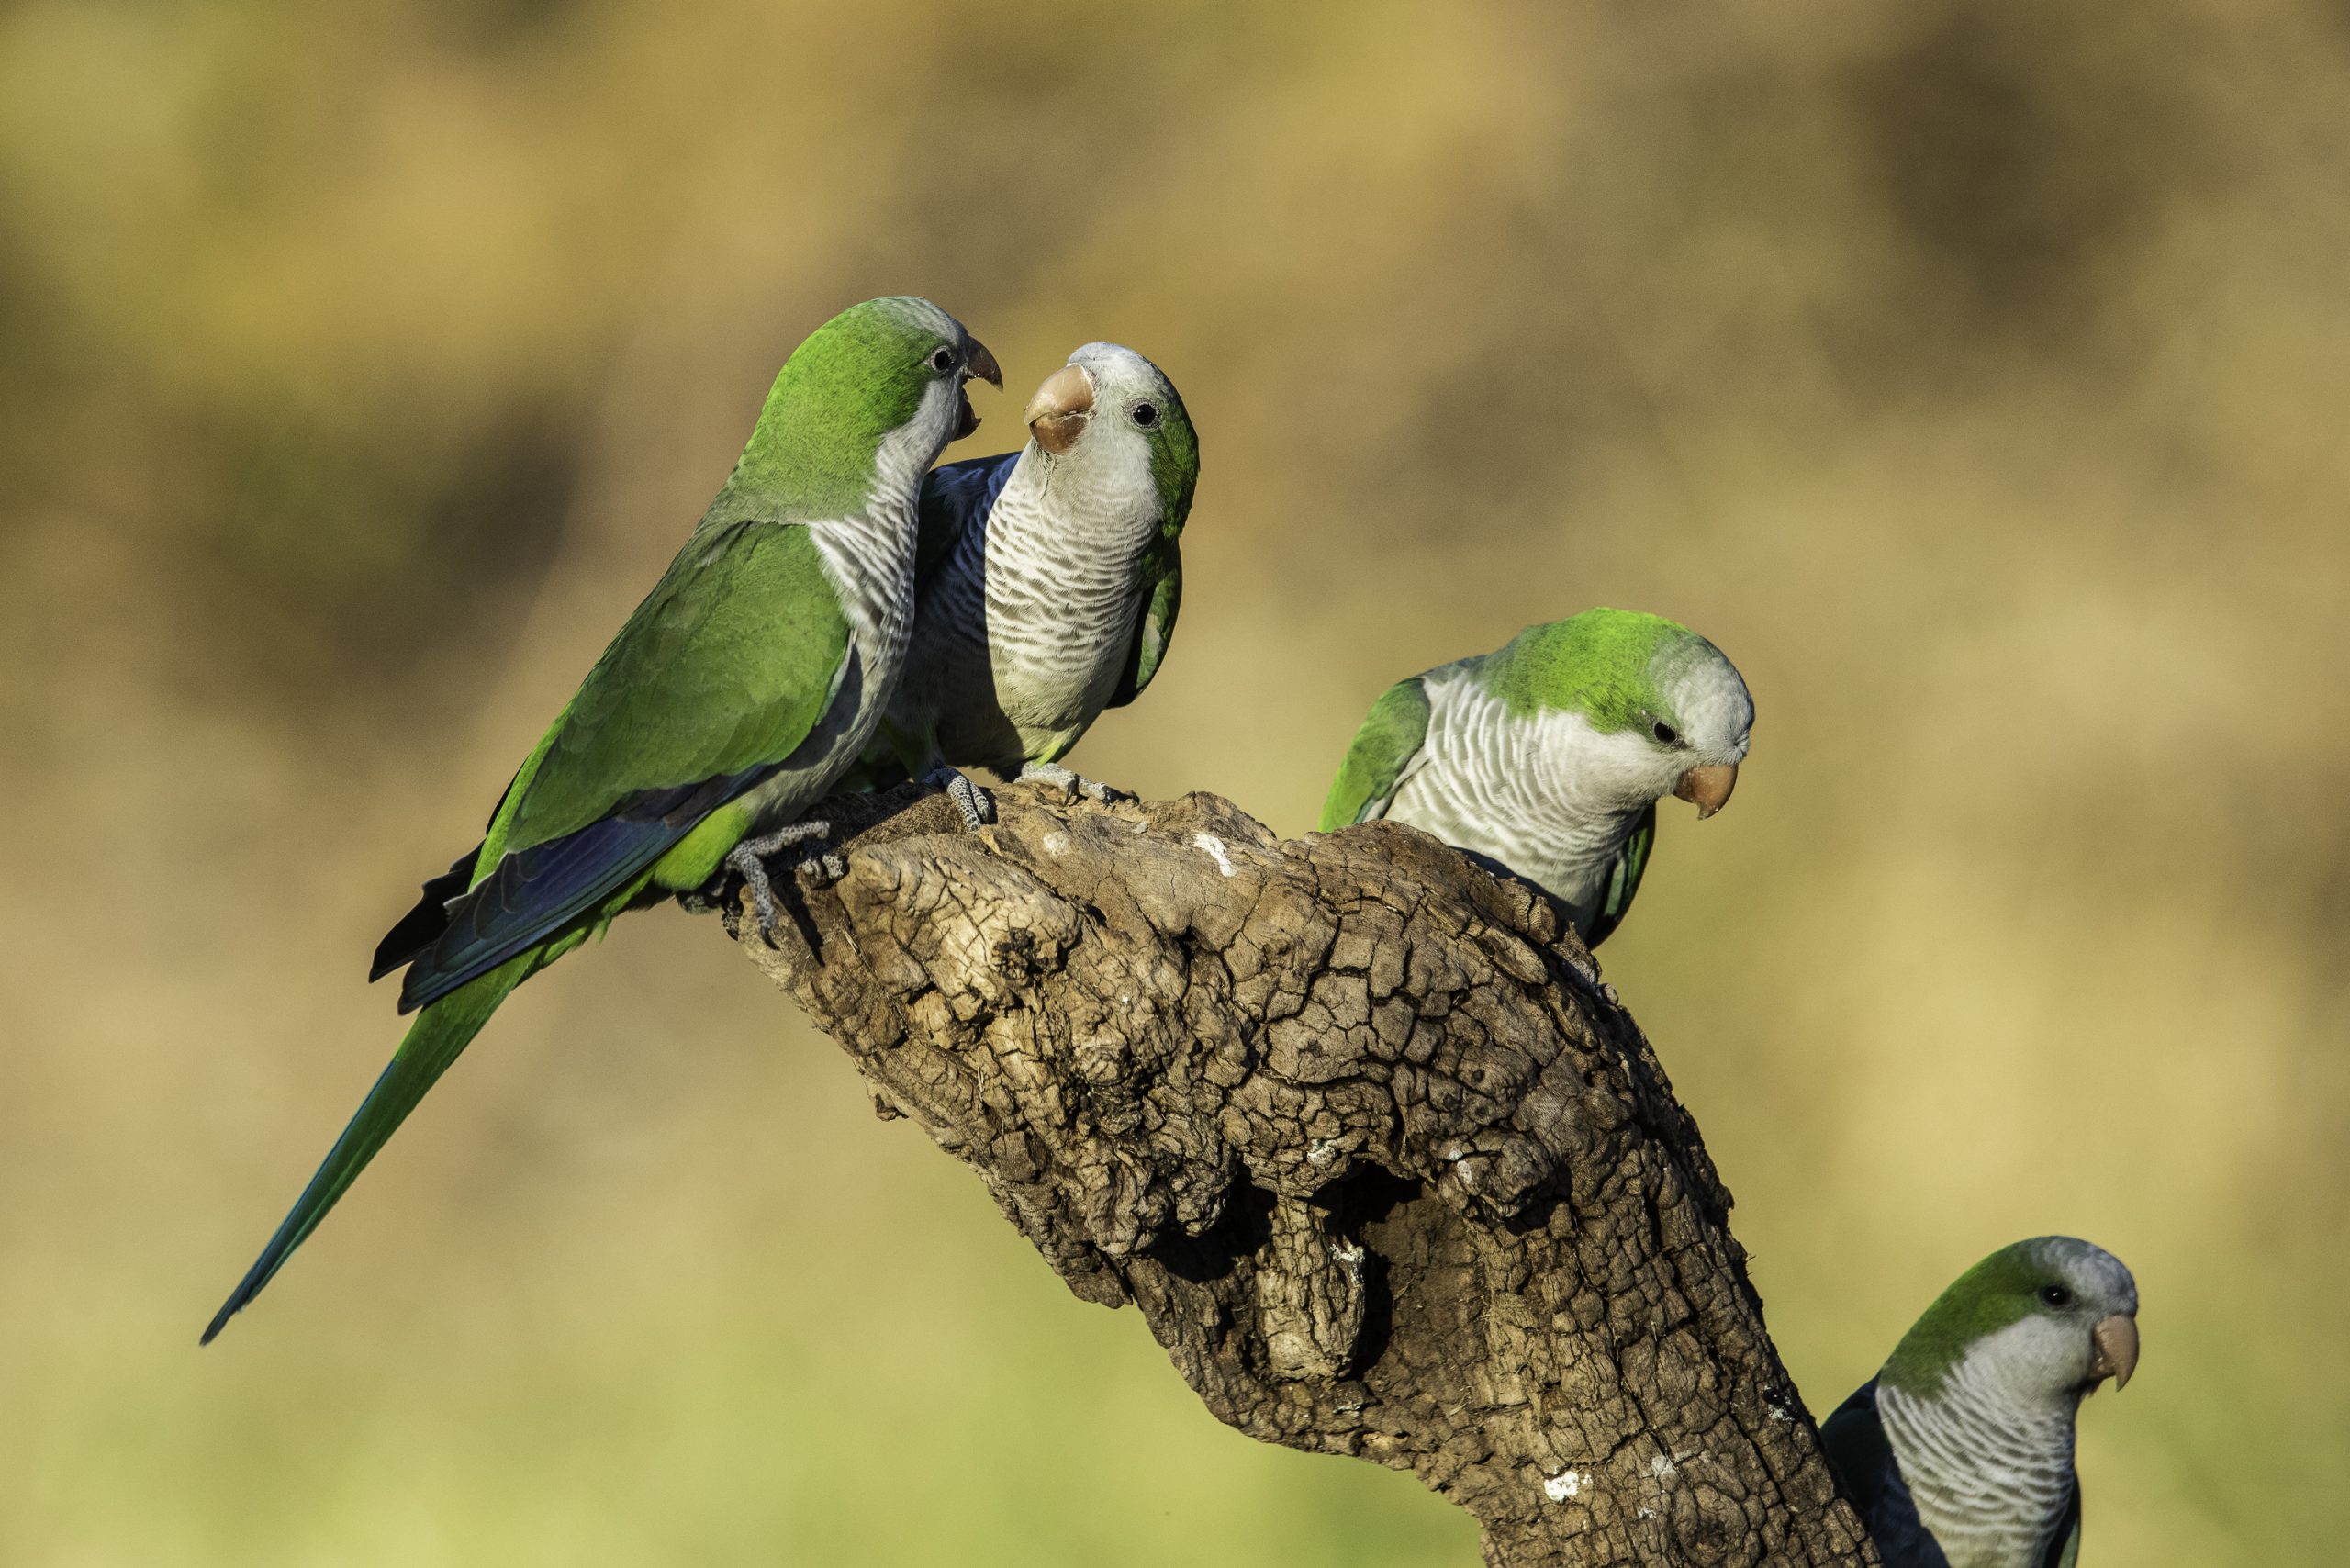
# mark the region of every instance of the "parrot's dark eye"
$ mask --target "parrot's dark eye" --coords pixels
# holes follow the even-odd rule
[[[954,362],[954,354],[951,347],[942,345],[929,356],[928,364],[934,372],[944,374],[952,368]]]
[[[2062,1308],[2070,1305],[2073,1300],[2073,1294],[2064,1286],[2053,1284],[2042,1286],[2037,1293],[2038,1299],[2052,1308]]]
[[[1667,745],[1677,744],[1679,737],[1677,732],[1670,725],[1662,721],[1657,721],[1652,725],[1652,734],[1658,742]]]
[[[1159,412],[1156,406],[1147,401],[1136,405],[1131,413],[1132,421],[1140,428],[1148,429],[1153,427],[1159,421]]]

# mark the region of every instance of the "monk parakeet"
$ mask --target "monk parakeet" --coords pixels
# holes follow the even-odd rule
[[[867,757],[877,782],[892,758],[912,777],[936,776],[941,765],[974,766],[1107,793],[1058,765],[1104,708],[1130,703],[1156,675],[1173,631],[1182,588],[1179,546],[1198,474],[1197,441],[1183,403],[1167,376],[1144,356],[1113,342],[1083,345],[1041,386],[1023,413],[1032,437],[1022,451],[947,465],[933,472],[922,493],[922,571],[914,632],[904,675]],[[957,793],[968,819],[979,820],[969,797]]]
[[[1585,946],[1596,947],[1625,918],[1651,852],[1657,801],[1670,793],[1695,804],[1702,820],[1728,801],[1748,749],[1754,708],[1740,673],[1708,640],[1659,616],[1596,608],[1561,621],[1528,627],[1500,650],[1444,665],[1393,686],[1371,708],[1332,783],[1319,825],[1326,832],[1377,817],[1406,822],[1536,881],[1567,905]]]
[[[769,921],[774,907],[757,856],[826,834],[825,823],[800,820],[867,745],[901,672],[913,608],[917,494],[945,443],[977,427],[962,387],[971,375],[1002,385],[992,356],[945,311],[923,298],[871,300],[843,312],[802,342],[779,374],[733,472],[659,582],[625,623],[506,789],[480,846],[461,857],[378,946],[375,977],[406,966],[399,1010],[420,1012],[389,1064],[264,1249],[205,1332],[207,1343],[263,1287],[514,987],[632,907],[701,887],[728,868],[744,877]]]
[[[2087,1242],[2068,1237],[2042,1237],[2012,1244],[1975,1265],[1944,1292],[1898,1344],[1878,1374],[1836,1410],[1822,1427],[1822,1443],[1889,1568],[2073,1568],[2078,1556],[2082,1509],[2075,1462],[2075,1427],[2079,1402],[2108,1377],[2125,1386],[2138,1361],[2137,1294],[2132,1274],[2116,1258]]]

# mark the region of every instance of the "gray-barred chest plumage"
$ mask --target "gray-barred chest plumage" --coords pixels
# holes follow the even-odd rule
[[[1080,465],[1023,463],[980,526],[967,526],[918,607],[914,643],[892,722],[915,734],[931,722],[946,761],[1015,769],[1023,760],[1052,760],[1072,746],[1113,695],[1131,649],[1141,608],[1138,577],[1141,554],[1156,532],[1156,509],[1147,489],[1101,480]]]
[[[1937,1397],[1923,1400],[1881,1383],[1877,1409],[1921,1522],[1932,1533],[1953,1568],[2040,1568],[2068,1513],[2075,1487],[2074,1417],[2069,1408],[2020,1413],[2002,1398],[1979,1363],[1960,1362]]]
[[[901,678],[912,640],[915,601],[914,507],[925,459],[925,431],[911,426],[886,439],[877,455],[877,471],[867,503],[858,515],[808,524],[848,631],[849,651],[840,688],[816,725],[795,750],[789,766],[747,798],[757,823],[787,820],[829,791],[869,742]]]
[[[1419,756],[1406,769],[1385,815],[1420,827],[1448,843],[1491,857],[1537,882],[1570,906],[1579,922],[1595,906],[1616,860],[1639,817],[1640,803],[1595,801],[1596,782],[1583,771],[1590,725],[1580,714],[1557,710],[1516,716],[1483,689],[1465,662],[1423,678],[1430,704],[1428,731]]]

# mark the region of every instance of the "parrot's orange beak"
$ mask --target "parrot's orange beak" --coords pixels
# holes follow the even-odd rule
[[[2092,1385],[2108,1377],[2113,1378],[2117,1391],[2127,1386],[2139,1357],[2140,1338],[2134,1317],[2116,1313],[2100,1320],[2092,1330],[2094,1350],[2088,1374]]]
[[[1038,446],[1055,455],[1065,454],[1082,433],[1094,409],[1094,387],[1090,375],[1080,365],[1071,363],[1058,370],[1039,387],[1022,415]]]
[[[1738,773],[1738,764],[1706,764],[1691,768],[1684,773],[1673,791],[1675,796],[1696,805],[1700,821],[1715,814],[1728,802],[1735,788]]]

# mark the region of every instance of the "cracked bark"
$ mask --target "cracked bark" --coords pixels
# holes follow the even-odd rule
[[[885,1117],[906,1116],[977,1171],[1005,1214],[1080,1298],[1139,1312],[1188,1383],[1217,1417],[1256,1439],[1404,1468],[1482,1522],[1488,1564],[1876,1562],[1825,1465],[1810,1420],[1776,1355],[1727,1217],[1731,1201],[1645,1036],[1592,978],[1591,958],[1542,896],[1395,823],[1286,842],[1215,796],[1107,808],[1020,786],[997,790],[998,823],[967,833],[942,798],[911,790],[833,803],[848,875],[829,888],[777,875],[789,912],[771,946],[736,902],[725,919],[749,955],[849,1052]]]

